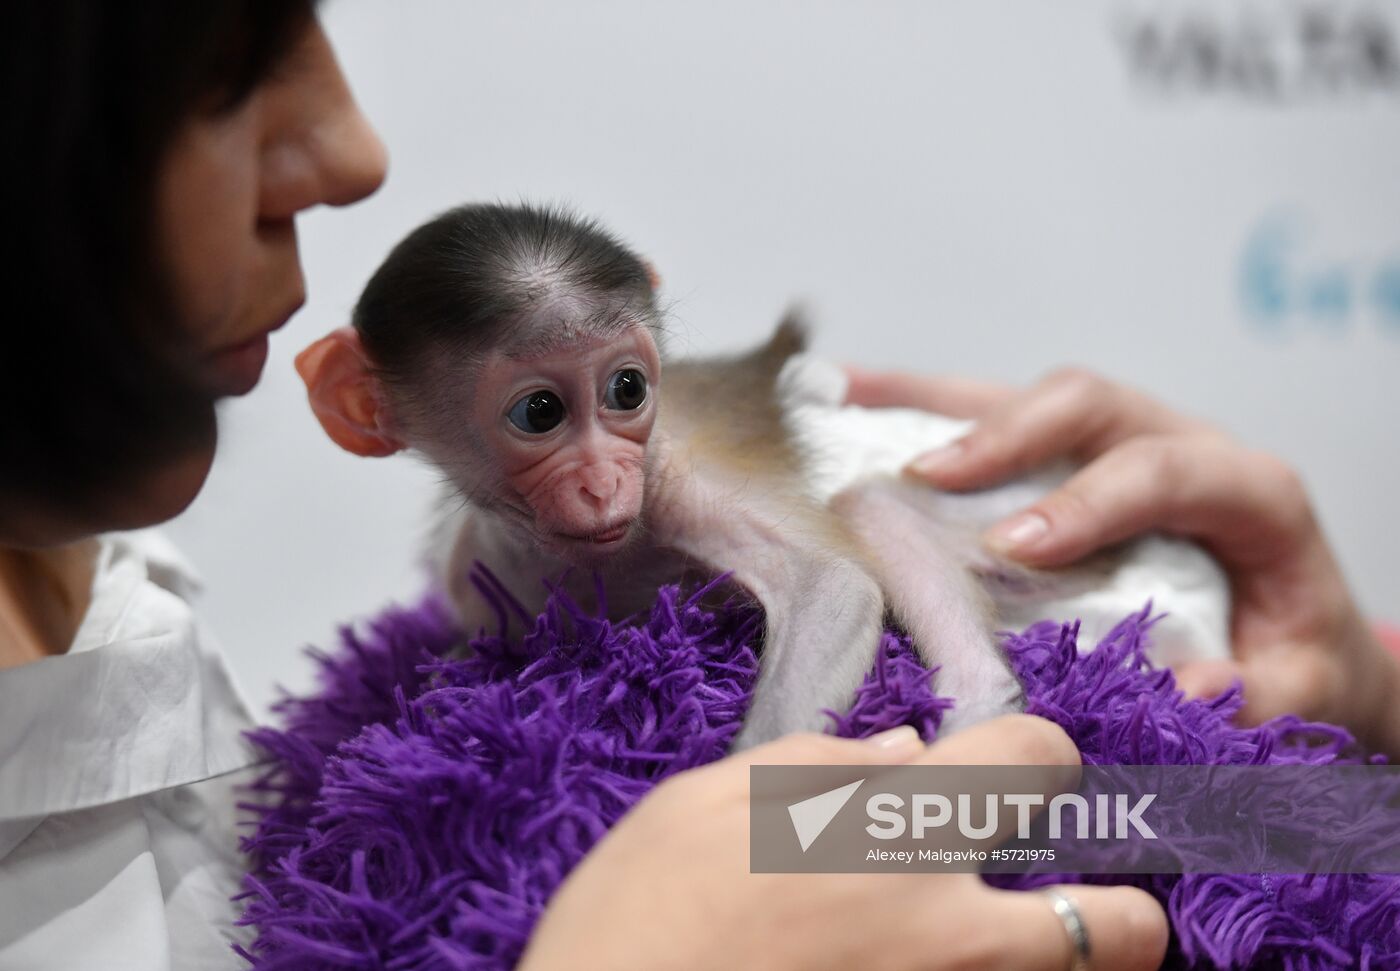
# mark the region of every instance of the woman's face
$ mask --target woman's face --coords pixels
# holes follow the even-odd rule
[[[156,199],[160,256],[173,295],[179,331],[186,340],[177,358],[188,362],[198,380],[217,397],[245,394],[257,383],[267,358],[269,334],[283,325],[305,300],[305,286],[298,254],[294,216],[316,204],[345,205],[368,196],[383,182],[386,164],[385,149],[354,102],[323,30],[314,21],[270,77],[232,110],[194,116],[183,126],[164,156],[158,174]],[[75,522],[62,511],[30,508],[15,522],[0,522],[2,541],[25,546],[43,546],[70,541],[95,532],[138,527],[165,521],[180,513],[202,489],[212,463],[216,437],[211,431],[206,442],[108,494],[100,515]]]
[[[159,176],[157,209],[166,275],[173,285],[177,315],[192,346],[197,377],[218,396],[246,394],[257,382],[268,354],[268,334],[282,326],[304,301],[305,289],[294,224],[295,214],[318,204],[344,205],[366,197],[383,182],[386,163],[385,149],[356,105],[321,26],[314,22],[268,78],[231,112],[196,117],[186,125],[168,151]]]
[[[320,24],[313,21],[263,82],[233,109],[197,114],[182,127],[163,156],[157,173],[156,200],[158,255],[173,299],[182,346],[171,351],[215,397],[245,394],[256,385],[266,360],[269,334],[284,324],[304,301],[305,289],[293,217],[316,204],[345,205],[366,197],[383,182],[386,150],[356,105]],[[33,503],[0,516],[0,544],[33,547],[52,546],[105,530],[133,528],[165,521],[180,513],[202,489],[212,463],[216,437],[212,426],[205,443],[105,494],[102,511],[75,518],[70,511]]]

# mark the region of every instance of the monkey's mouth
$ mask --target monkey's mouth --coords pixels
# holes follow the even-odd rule
[[[584,543],[596,546],[607,546],[619,543],[628,535],[633,525],[634,520],[628,520],[600,531],[583,534],[570,534],[560,533],[561,538],[575,542]]]

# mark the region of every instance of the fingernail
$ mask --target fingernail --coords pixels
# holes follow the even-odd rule
[[[1008,552],[1024,548],[1034,544],[1049,532],[1049,523],[1045,516],[1036,512],[1025,512],[995,526],[987,532],[985,539],[988,546],[997,551]]]
[[[908,725],[903,725],[871,736],[863,740],[868,745],[886,751],[922,746],[922,741],[916,729]]]
[[[917,475],[933,475],[954,464],[961,458],[965,451],[963,443],[959,440],[929,451],[917,457],[910,462],[908,468]]]

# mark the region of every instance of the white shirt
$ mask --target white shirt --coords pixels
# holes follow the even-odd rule
[[[157,534],[143,532],[106,537],[101,541],[89,609],[68,652],[0,672],[0,971],[140,969],[150,971],[247,967],[230,948],[236,911],[230,900],[244,866],[237,850],[235,783],[246,782],[255,754],[240,735],[253,724],[210,636],[197,621],[187,600],[198,583],[177,552]]]

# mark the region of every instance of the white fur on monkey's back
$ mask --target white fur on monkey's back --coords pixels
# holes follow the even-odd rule
[[[844,709],[873,661],[888,612],[907,631],[924,663],[940,668],[936,689],[958,701],[946,724],[948,731],[1020,707],[1021,692],[995,639],[995,630],[1043,618],[1108,620],[1111,608],[1091,598],[1161,564],[1187,563],[1201,589],[1224,590],[1207,557],[1185,544],[1129,547],[1110,571],[1037,574],[992,562],[976,540],[980,528],[1046,488],[1040,483],[966,497],[948,496],[898,478],[903,460],[950,437],[948,422],[933,416],[840,407],[844,389],[840,372],[805,355],[805,329],[790,315],[763,347],[728,358],[665,363],[659,386],[660,412],[649,453],[647,524],[627,549],[597,564],[604,576],[609,615],[617,618],[647,608],[660,585],[726,571],[764,606],[766,628],[756,693],[737,745],[742,748],[792,731],[824,728],[823,709]],[[497,626],[497,618],[467,580],[473,560],[485,562],[531,613],[544,606],[541,573],[555,579],[572,564],[522,548],[522,537],[495,517],[473,516],[468,508],[447,527],[454,540],[445,558],[445,580],[469,628]],[[1186,639],[1197,656],[1224,642],[1222,605],[1219,625],[1205,618]],[[594,600],[590,564],[569,573],[564,586],[586,606]],[[1181,608],[1159,587],[1129,603],[1118,589],[1116,621],[1155,594],[1158,608]]]

